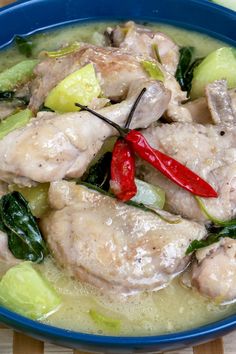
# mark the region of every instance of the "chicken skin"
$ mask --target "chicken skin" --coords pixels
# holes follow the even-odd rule
[[[67,270],[76,279],[90,283],[104,290],[122,291],[123,295],[148,290],[155,290],[167,285],[172,278],[184,270],[189,261],[189,257],[184,254],[192,239],[202,239],[206,233],[205,228],[197,223],[180,218],[164,212],[164,217],[178,223],[169,223],[155,214],[120,202],[115,199],[71,182],[59,181],[51,183],[49,191],[49,200],[52,210],[41,222],[41,228],[50,249],[57,262]]]

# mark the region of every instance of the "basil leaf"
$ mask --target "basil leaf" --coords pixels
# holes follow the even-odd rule
[[[31,57],[32,55],[33,44],[32,41],[28,40],[25,38],[20,36],[16,36],[15,38],[15,42],[18,50],[19,52],[27,57]]]
[[[8,236],[8,245],[10,250],[15,257],[20,259],[29,260],[33,262],[41,262],[47,253],[46,245],[45,244],[36,222],[31,212],[27,202],[19,192],[12,192],[2,197],[0,201],[0,227]]]
[[[108,191],[110,187],[109,183],[110,179],[110,168],[112,156],[112,152],[106,152],[98,161],[98,162],[91,166],[88,171],[82,178],[82,182],[85,182],[89,184],[100,188],[104,190],[104,191]]]

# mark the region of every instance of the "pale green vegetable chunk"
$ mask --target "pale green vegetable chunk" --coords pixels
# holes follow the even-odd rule
[[[53,288],[46,279],[44,279],[38,271],[36,271],[30,262],[24,262],[9,269],[2,278],[0,282],[0,303],[7,308],[32,319],[38,319],[45,318],[52,313],[56,311],[61,303],[61,300]]]
[[[118,332],[120,329],[120,324],[121,324],[120,320],[111,318],[103,315],[95,310],[91,309],[89,312],[90,317],[101,327],[105,327],[108,330]]]
[[[162,71],[160,69],[157,64],[151,61],[142,61],[141,64],[143,68],[149,75],[149,76],[155,80],[163,81],[164,79],[164,75]]]
[[[229,7],[228,8],[233,10],[236,11],[236,0],[213,0],[213,2],[214,2],[225,7]]]
[[[0,91],[9,91],[13,90],[16,86],[21,85],[27,82],[31,77],[33,73],[34,68],[38,62],[38,60],[25,60],[0,73]]]
[[[2,139],[8,134],[16,129],[20,128],[24,126],[29,122],[33,115],[31,111],[32,110],[27,109],[20,111],[19,112],[7,117],[7,118],[0,122],[0,139]]]
[[[68,76],[62,81],[51,91],[47,97],[45,102],[45,106],[50,108],[55,111],[60,113],[71,112],[80,110],[80,108],[75,106],[76,101],[77,102],[83,105],[88,105],[93,99],[98,97],[101,92],[101,89],[94,69],[93,64],[89,64],[76,71]]]
[[[134,201],[140,204],[144,204],[144,205],[156,208],[163,209],[165,202],[165,193],[160,187],[152,185],[141,180],[135,178],[135,182],[137,187],[137,193],[132,199],[132,201]]]
[[[204,90],[206,85],[216,80],[226,79],[228,84],[228,89],[236,87],[236,49],[228,47],[223,47],[211,53],[206,57],[194,71],[192,83],[192,87],[190,95],[192,99],[200,97],[204,95]]]
[[[21,187],[17,185],[13,184],[14,185],[9,185],[8,188],[10,192],[15,191],[17,191],[21,193],[28,202],[32,213],[35,217],[40,218],[45,214],[49,207],[48,199],[48,195],[49,183],[45,183],[43,184],[38,184],[37,186],[31,187]]]

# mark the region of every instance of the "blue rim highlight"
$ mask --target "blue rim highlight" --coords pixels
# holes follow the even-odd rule
[[[66,25],[89,21],[125,20],[129,19],[159,22],[165,23],[204,33],[236,46],[236,12],[222,7],[216,4],[210,3],[206,0],[138,0],[126,0],[126,4],[119,5],[121,8],[119,14],[101,14],[100,8],[96,8],[93,13],[92,9],[88,9],[88,14],[83,14],[80,18],[71,13],[66,15],[67,8],[65,3],[70,3],[75,7],[82,2],[81,10],[88,3],[101,7],[105,13],[106,9],[103,5],[110,2],[106,0],[102,0],[95,2],[92,0],[44,0],[19,0],[15,3],[7,6],[0,10],[0,22],[3,28],[7,28],[6,33],[0,33],[5,38],[1,39],[0,48],[1,48],[11,43],[15,34],[26,35]],[[29,319],[15,313],[0,306],[0,320],[6,324],[24,332],[42,339],[48,339],[64,345],[75,347],[80,347],[90,349],[96,346],[97,350],[104,350],[112,348],[129,349],[149,350],[153,351],[179,348],[185,346],[189,346],[200,341],[208,340],[224,334],[236,328],[236,314],[219,321],[193,329],[175,333],[152,336],[133,337],[117,336],[104,336],[71,331],[43,324]],[[66,8],[62,16],[57,9],[52,15],[51,23],[47,23],[47,16],[41,17],[38,23],[31,18],[31,14],[34,15],[35,8],[41,10],[45,9],[45,5],[51,7],[51,12],[54,5],[60,9]],[[151,3],[159,3],[160,12],[142,15],[141,11],[142,7],[146,8]],[[188,12],[192,9],[203,14],[206,12],[210,22],[204,25],[204,21],[198,18],[201,24],[195,19],[195,12]],[[169,18],[162,7],[161,2],[174,6],[173,13]],[[20,20],[20,30],[16,30],[14,26],[18,26],[14,21],[17,16],[24,14],[23,19]],[[181,16],[176,13],[181,8],[181,4],[187,8],[186,16]],[[134,4],[135,8],[132,8],[132,14],[129,13],[127,5]],[[8,23],[12,19],[13,29],[9,28]],[[28,16],[29,26],[25,20],[27,19],[26,12]],[[122,12],[123,6],[127,13]],[[12,30],[16,32],[7,33]],[[116,6],[116,1],[112,6]],[[224,22],[225,26],[221,27]],[[168,9],[171,13],[169,5]]]

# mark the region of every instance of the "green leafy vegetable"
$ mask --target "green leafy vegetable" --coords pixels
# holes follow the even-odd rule
[[[207,247],[208,246],[214,243],[218,242],[219,238],[219,236],[218,234],[208,235],[207,239],[201,240],[193,240],[190,244],[188,248],[187,247],[186,255],[190,254],[195,251],[201,248]]]
[[[232,239],[236,238],[236,220],[234,220],[234,225],[224,227],[219,233],[219,236],[221,237],[225,237],[234,238]]]
[[[0,92],[0,101],[11,101],[13,100],[15,96],[15,92],[11,91],[3,91],[5,92]]]
[[[119,332],[120,330],[121,322],[120,320],[111,318],[103,315],[95,310],[91,309],[89,312],[90,317],[100,326],[112,331]]]
[[[151,61],[142,61],[141,64],[143,68],[149,75],[149,76],[155,80],[163,81],[164,79],[164,75],[163,73],[156,63]]]
[[[22,262],[22,263],[9,269],[0,281],[0,303],[10,309],[24,316],[26,316],[32,319],[40,319],[45,318],[57,310],[61,304],[61,300],[56,292],[48,282],[39,272],[35,270],[30,262]]]
[[[110,179],[110,166],[112,157],[112,153],[110,152],[106,152],[98,161],[98,162],[91,166],[86,174],[82,177],[82,181],[100,188],[104,190],[104,191],[108,191],[110,187],[109,183]]]
[[[29,260],[35,262],[41,262],[47,253],[46,245],[45,244],[36,222],[32,214],[27,202],[19,192],[13,192],[3,196],[0,200],[0,229],[8,235],[8,247],[14,256],[19,259]]]
[[[179,61],[176,72],[175,76],[180,85],[182,90],[187,91],[186,88],[186,75],[189,69],[190,65],[192,61],[192,57],[194,49],[193,47],[183,47],[179,49],[180,56]]]
[[[185,75],[185,89],[187,92],[188,96],[189,96],[191,89],[192,85],[193,75],[195,68],[197,68],[204,59],[205,58],[199,58],[195,59],[188,69],[188,70]]]
[[[219,241],[222,237],[228,237],[236,240],[236,220],[234,220],[235,224],[231,226],[222,228],[218,233],[214,234],[210,234],[206,239],[202,240],[196,240],[192,241],[188,248],[186,252],[186,256],[187,255],[201,248],[207,247],[208,246]]]
[[[24,126],[29,122],[33,115],[31,111],[28,109],[20,111],[19,112],[7,117],[7,118],[1,121],[0,124],[0,140],[2,139],[8,134],[16,129],[20,128]]]
[[[189,94],[191,90],[193,75],[193,73],[196,67],[202,62],[203,58],[198,58],[193,61],[192,60],[194,49],[193,47],[182,47],[179,52],[180,52],[180,57],[175,76],[180,85],[182,90],[187,92],[189,96]]]
[[[14,100],[14,104],[17,101],[19,101],[19,106],[28,105],[29,102],[29,98],[25,96],[23,96],[21,97],[15,95],[17,94],[13,91],[2,91],[4,92],[0,92],[0,102],[13,102]]]
[[[38,62],[38,60],[25,60],[0,73],[0,90],[1,92],[8,91],[13,91],[16,86],[21,85],[29,81],[33,74],[33,70],[36,65]]]
[[[32,55],[33,43],[32,41],[20,36],[16,36],[15,38],[15,42],[18,50],[19,52],[27,57],[31,57]]]

